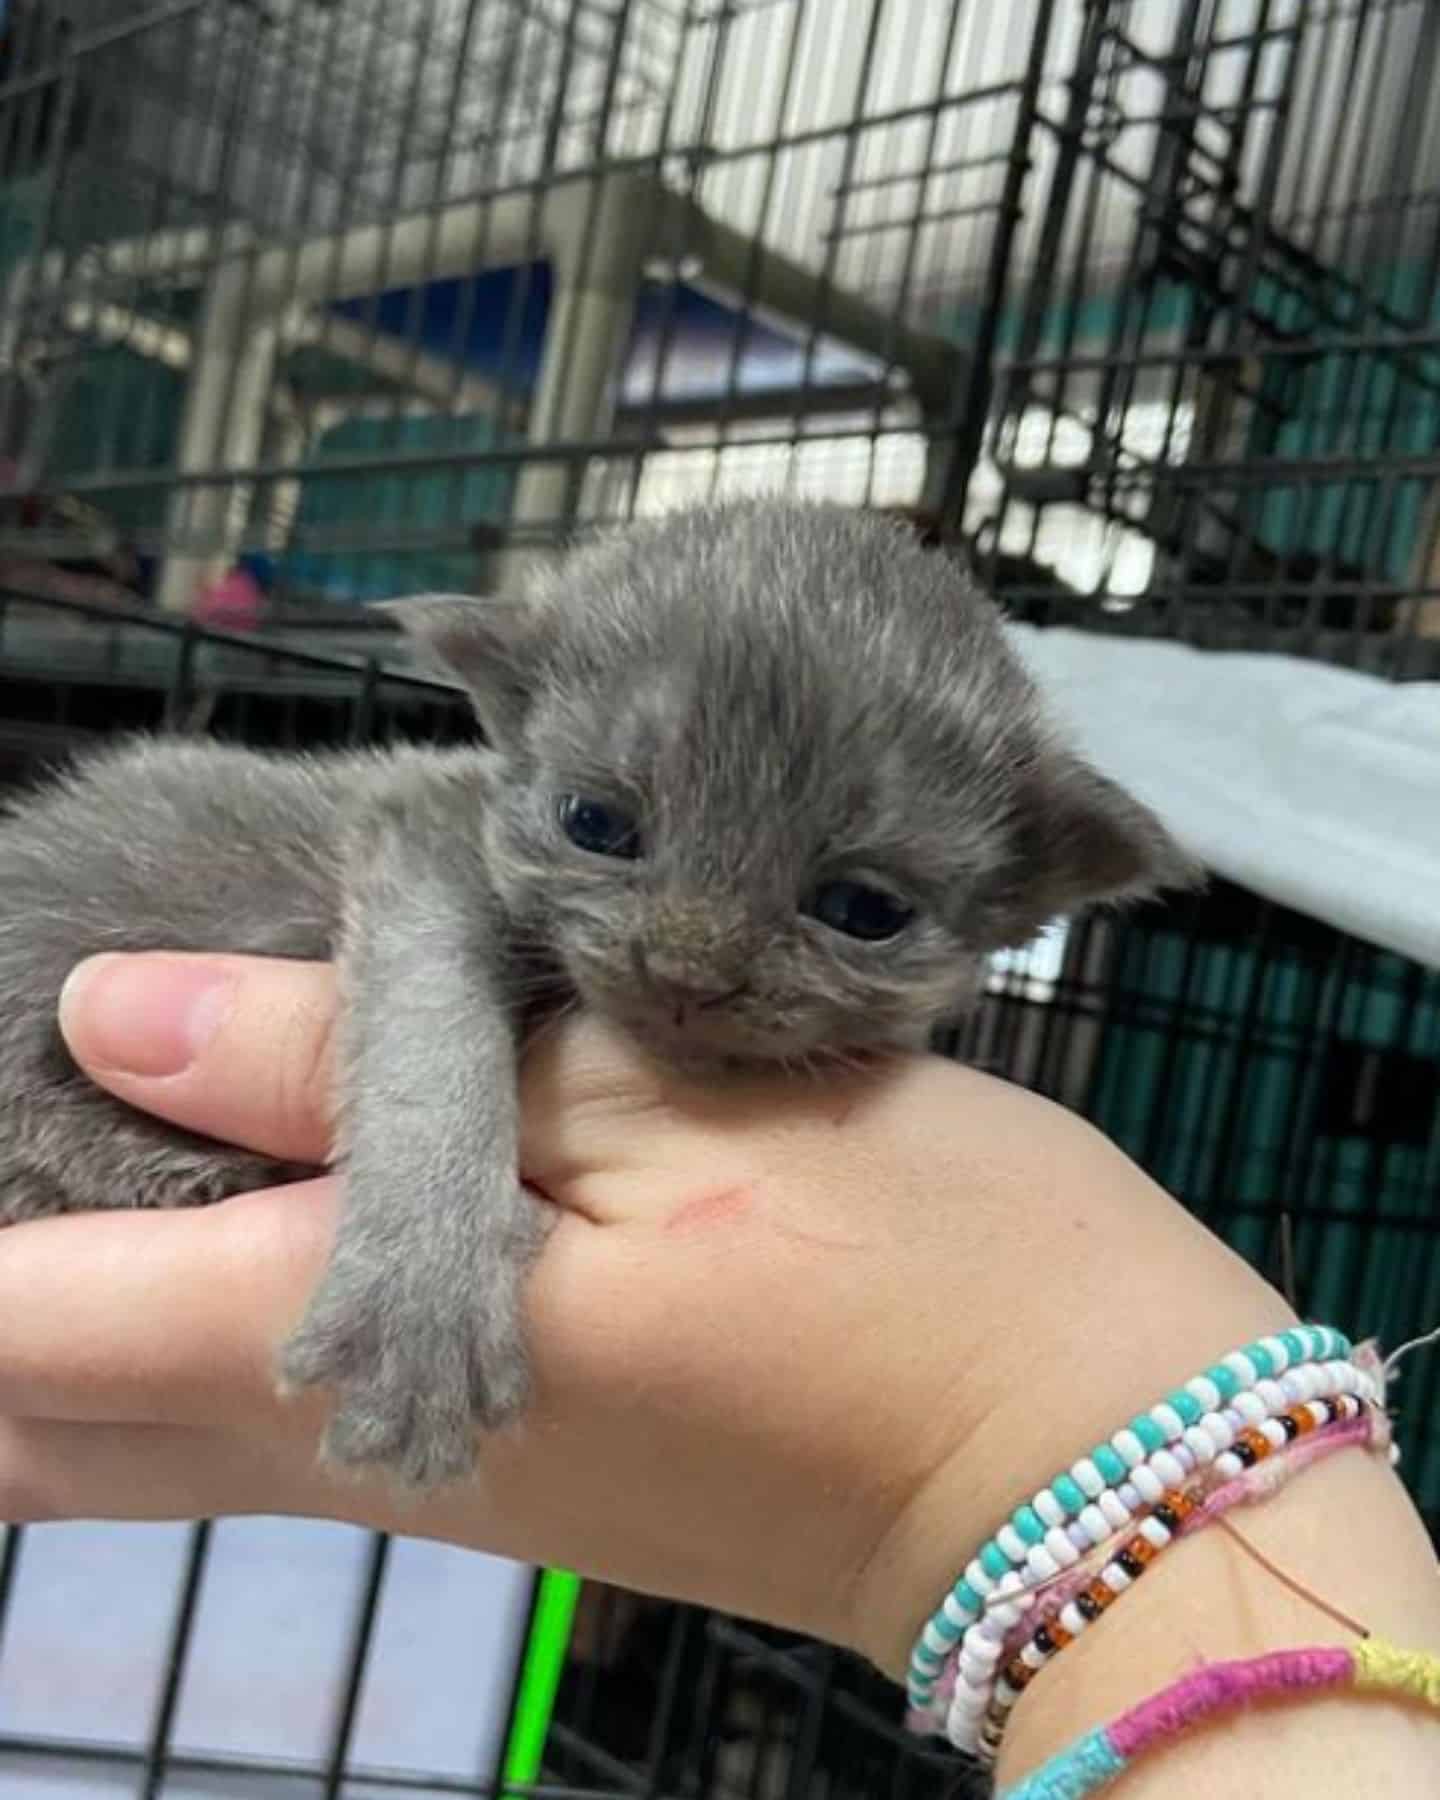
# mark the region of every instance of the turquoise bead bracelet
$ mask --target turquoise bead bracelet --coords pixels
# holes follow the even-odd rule
[[[923,1630],[911,1654],[906,1690],[912,1708],[923,1714],[931,1707],[941,1670],[984,1611],[989,1589],[1024,1567],[1027,1551],[1044,1542],[1048,1530],[1074,1520],[1104,1493],[1125,1482],[1136,1463],[1181,1441],[1186,1430],[1207,1414],[1227,1405],[1238,1394],[1300,1365],[1350,1358],[1351,1340],[1333,1327],[1311,1324],[1279,1332],[1232,1352],[1158,1401],[1088,1453],[1023,1504],[965,1566],[968,1573],[978,1565],[980,1575],[957,1581]]]

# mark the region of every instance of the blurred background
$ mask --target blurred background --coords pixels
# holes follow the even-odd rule
[[[982,1013],[948,1049],[1082,1109],[1313,1314],[1398,1341],[1440,1320],[1440,934],[1430,925],[1440,849],[1440,6],[1417,0],[269,0],[0,0],[0,783],[22,784],[110,732],[209,732],[277,748],[471,737],[460,697],[417,669],[370,601],[424,589],[491,590],[591,529],[716,494],[785,490],[893,512],[987,584],[1080,733],[1205,853],[1217,877],[1200,898],[1057,928],[996,965]],[[846,1657],[775,1632],[456,1552],[268,1519],[189,1528],[43,1527],[0,1538],[0,1791],[21,1798],[547,1794],[915,1797],[945,1792],[954,1765],[900,1734],[897,1696]],[[1405,1380],[1399,1424],[1410,1484],[1440,1529],[1440,1380],[1433,1357]]]

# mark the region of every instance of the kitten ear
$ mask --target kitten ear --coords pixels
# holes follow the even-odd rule
[[[539,637],[535,609],[513,596],[426,595],[379,603],[376,609],[392,617],[417,646],[422,660],[459,680],[470,696],[487,735],[499,747],[513,741],[519,734],[533,689]]]
[[[1165,889],[1193,887],[1205,880],[1204,867],[1180,847],[1153,812],[1115,783],[1069,752],[1051,748],[1032,772],[1021,811],[1021,860],[1037,876],[1037,902],[1045,915],[1034,927],[1092,904],[1141,899]]]

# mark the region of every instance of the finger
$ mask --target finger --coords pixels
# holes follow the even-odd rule
[[[179,1521],[260,1515],[314,1518],[475,1547],[529,1562],[555,1559],[556,1543],[538,1540],[526,1521],[530,1508],[517,1508],[515,1520],[498,1513],[482,1489],[422,1501],[400,1495],[382,1478],[359,1480],[351,1472],[331,1473],[317,1460],[313,1445],[268,1435],[183,1426],[111,1424],[0,1416],[0,1524],[25,1525],[73,1520]]]
[[[276,1412],[273,1354],[299,1318],[329,1251],[335,1216],[335,1184],[326,1179],[230,1200],[206,1208],[71,1215],[12,1226],[0,1235],[0,1414],[212,1426],[220,1408],[229,1426]],[[313,1409],[296,1402],[296,1413],[318,1429],[319,1401]]]
[[[124,1423],[182,1425],[271,1432],[279,1421],[315,1445],[332,1398],[320,1392],[282,1401],[277,1397],[275,1355],[303,1313],[331,1251],[338,1208],[337,1183],[328,1178],[229,1199],[208,1207],[161,1212],[122,1211],[63,1216],[9,1227],[0,1236],[0,1415]],[[556,1257],[581,1286],[594,1233],[582,1220],[564,1218],[551,1232],[535,1280]]]
[[[335,977],[330,965],[264,958],[150,953],[96,956],[74,969],[61,995],[60,1024],[68,1046],[81,1067],[99,1084],[140,1109],[193,1130],[288,1161],[321,1163],[329,1155],[332,1133],[333,1028],[336,1012]]]

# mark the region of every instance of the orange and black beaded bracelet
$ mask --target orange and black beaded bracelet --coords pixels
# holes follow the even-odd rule
[[[1022,1642],[1002,1665],[980,1732],[979,1753],[987,1762],[996,1758],[1012,1708],[1035,1674],[1105,1612],[1171,1542],[1207,1525],[1233,1506],[1260,1498],[1279,1484],[1273,1477],[1257,1483],[1248,1473],[1280,1451],[1306,1438],[1305,1451],[1286,1458],[1286,1476],[1318,1457],[1351,1445],[1389,1441],[1382,1415],[1354,1395],[1344,1394],[1294,1405],[1262,1427],[1251,1427],[1238,1434],[1225,1467],[1213,1465],[1205,1480],[1167,1491],[1093,1577],[1055,1602],[1039,1625],[1021,1627]],[[1214,1474],[1230,1477],[1215,1487]]]

